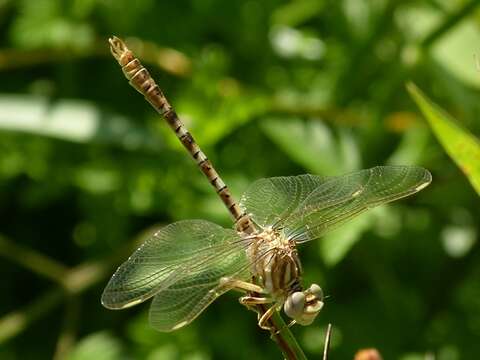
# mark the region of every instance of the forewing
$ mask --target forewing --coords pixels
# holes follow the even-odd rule
[[[122,309],[142,302],[181,279],[205,270],[211,263],[215,264],[225,257],[240,256],[247,245],[235,231],[223,228],[211,222],[200,220],[188,220],[174,223],[162,228],[137,249],[128,260],[119,267],[108,283],[102,296],[102,304],[109,309]],[[211,276],[210,281],[214,281]]]
[[[250,215],[254,222],[263,227],[276,224],[291,215],[306,198],[309,194],[323,184],[326,178],[307,174],[306,175],[283,177],[277,177],[260,179],[251,184],[241,198],[240,205],[243,211]]]
[[[232,278],[243,280],[248,280],[251,276],[245,251],[232,251],[220,257],[215,257],[215,261],[209,263],[209,266],[201,266],[178,281],[172,284],[155,295],[150,310],[150,322],[153,327],[160,331],[171,331],[177,329],[186,325],[192,321],[212,302],[218,297],[232,288],[227,284],[222,283],[219,279]]]
[[[283,221],[282,225],[285,229],[286,236],[300,242],[312,240],[320,237],[328,231],[370,208],[408,196],[421,190],[431,182],[431,175],[425,168],[410,166],[380,166],[328,179],[308,195],[300,205]]]

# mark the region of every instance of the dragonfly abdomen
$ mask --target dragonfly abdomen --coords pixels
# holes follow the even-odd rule
[[[231,195],[231,193],[214,168],[212,164],[200,148],[190,133],[186,128],[148,71],[120,39],[113,37],[110,41],[112,53],[122,68],[124,74],[134,88],[143,95],[148,102],[162,115],[183,145],[188,151],[195,161],[197,165],[207,178],[216,191],[236,222],[236,226],[238,231],[249,233],[254,231],[253,225],[248,215],[244,214]]]

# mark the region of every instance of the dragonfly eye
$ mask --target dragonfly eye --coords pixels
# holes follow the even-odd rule
[[[324,297],[323,291],[320,286],[316,284],[312,284],[307,290],[306,292],[310,295],[314,297],[313,298],[312,300],[306,300],[308,301],[312,301],[313,299],[317,299],[321,301],[323,301]]]
[[[284,310],[287,315],[292,318],[295,319],[302,315],[305,305],[305,294],[302,292],[295,292],[289,296],[285,302],[284,306]]]
[[[317,300],[312,303],[308,304],[304,309],[301,315],[296,318],[295,319],[298,324],[305,326],[309,325],[314,321],[316,317],[323,307],[324,303],[319,300]]]
[[[309,288],[302,292],[298,291],[291,294],[286,300],[284,306],[284,310],[287,316],[288,316],[295,320],[298,324],[306,326],[311,324],[324,306],[323,299],[323,290],[316,284],[312,284]]]

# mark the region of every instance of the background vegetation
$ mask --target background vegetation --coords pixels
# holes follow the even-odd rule
[[[445,0],[401,1],[333,0],[229,0],[160,1],[146,0],[0,0],[0,327],[0,359],[256,359],[279,358],[278,348],[256,326],[255,315],[238,304],[235,293],[223,296],[189,327],[170,334],[155,333],[147,324],[148,303],[118,313],[101,308],[99,298],[109,276],[149,230],[180,219],[203,218],[230,226],[230,218],[208,184],[162,121],[127,83],[107,49],[107,38],[113,34],[130,38],[130,46],[139,54],[237,197],[256,178],[307,173],[333,175],[381,164],[419,164],[431,170],[434,183],[418,195],[366,214],[319,241],[301,246],[306,282],[318,282],[329,296],[323,312],[312,326],[293,329],[309,358],[320,358],[326,323],[334,323],[331,359],[351,359],[358,348],[377,347],[386,359],[476,359],[480,353],[480,290],[479,200],[472,186],[439,144],[406,91],[405,82],[412,80],[474,134],[480,134],[480,77],[473,57],[480,52],[480,13],[476,11],[477,1]]]

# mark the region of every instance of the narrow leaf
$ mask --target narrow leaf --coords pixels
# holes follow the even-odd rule
[[[480,196],[480,141],[467,130],[462,128],[454,119],[422,93],[413,83],[407,83],[407,89],[414,100],[428,121],[433,131],[444,148],[449,155],[460,168]]]

